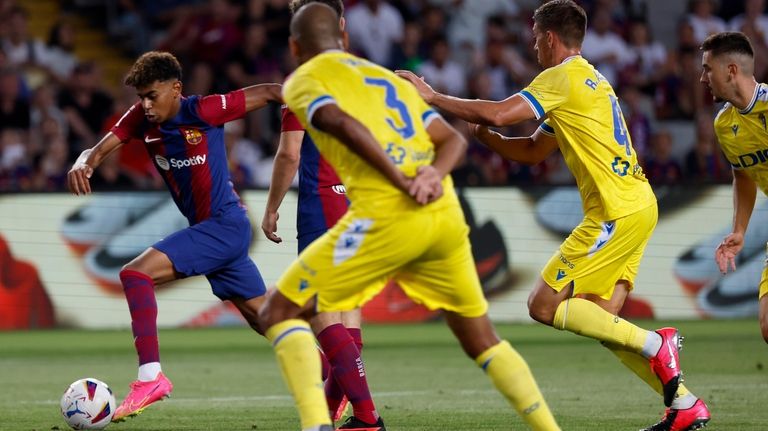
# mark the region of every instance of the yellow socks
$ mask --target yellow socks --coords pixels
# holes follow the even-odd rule
[[[619,346],[606,343],[602,344],[611,351],[622,363],[642,380],[648,384],[654,391],[663,396],[662,384],[650,368],[648,360],[640,354],[624,349]],[[673,408],[686,408],[691,406],[684,407],[689,404],[686,400],[691,398],[691,392],[681,383],[679,386],[673,402]],[[676,403],[683,403],[681,407],[676,407]],[[695,404],[696,398],[695,396],[692,399]]]
[[[266,337],[272,344],[285,381],[295,400],[300,416],[302,429],[308,429],[314,426],[326,424],[331,424],[321,378],[321,365],[313,334],[308,324],[302,320],[291,319],[272,326],[266,331]]]
[[[579,298],[570,298],[560,303],[556,311],[553,324],[556,329],[565,330],[601,341],[620,346],[632,351],[642,352],[649,332],[625,320],[606,311],[593,302]]]
[[[475,360],[477,364],[483,368],[495,386],[509,401],[519,414],[530,426],[533,430],[542,431],[559,431],[560,429],[550,411],[525,360],[511,346],[507,341],[503,341],[479,355]]]

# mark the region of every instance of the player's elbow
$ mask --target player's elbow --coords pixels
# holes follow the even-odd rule
[[[291,151],[286,151],[280,150],[282,151],[278,151],[275,157],[279,163],[294,165],[299,163],[300,157],[300,153]]]

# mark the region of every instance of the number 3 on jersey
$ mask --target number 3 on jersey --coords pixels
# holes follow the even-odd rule
[[[386,118],[387,124],[405,140],[414,136],[415,132],[412,119],[404,102],[398,98],[396,90],[393,84],[384,79],[370,78],[365,78],[365,83],[369,85],[384,87],[385,91],[385,102],[387,107],[397,112],[400,122],[404,127],[398,127],[392,118]],[[402,164],[406,154],[406,148],[392,143],[388,143],[385,151],[392,161],[397,165]]]
[[[396,89],[392,83],[384,79],[378,78],[365,78],[365,83],[369,85],[384,87],[385,91],[385,102],[387,107],[397,112],[400,118],[399,119],[403,127],[398,127],[392,118],[386,118],[388,125],[404,139],[409,139],[415,135],[415,131],[412,119],[404,102],[398,98]]]

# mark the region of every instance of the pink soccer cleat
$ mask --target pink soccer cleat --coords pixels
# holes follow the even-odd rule
[[[689,431],[704,428],[711,417],[708,408],[704,402],[699,399],[693,406],[687,409],[675,409],[667,408],[664,416],[660,422],[640,431]]]
[[[138,380],[130,383],[130,391],[121,404],[115,411],[112,422],[117,422],[124,421],[126,418],[135,416],[139,414],[150,405],[162,399],[170,396],[173,386],[170,380],[161,372],[160,372],[155,380],[143,382]]]
[[[682,347],[682,343],[683,337],[680,337],[677,329],[673,328],[664,328],[654,331],[662,337],[662,344],[657,354],[649,359],[651,368],[661,382],[663,389],[664,405],[670,407],[680,383],[682,382],[682,374],[679,359],[679,351]]]

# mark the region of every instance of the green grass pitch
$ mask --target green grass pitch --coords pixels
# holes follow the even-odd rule
[[[139,417],[106,428],[112,431],[147,430],[219,430],[270,431],[299,429],[298,417],[282,381],[270,347],[264,339],[243,327],[199,330],[160,330],[162,365],[175,386],[172,398],[152,406]],[[523,430],[527,428],[474,363],[465,357],[445,326],[439,323],[422,325],[368,326],[364,328],[365,349],[363,353],[375,401],[390,430]],[[97,331],[59,330],[55,331],[0,333],[0,430],[44,431],[68,429],[59,414],[59,398],[70,382],[83,377],[96,377],[110,384],[119,402],[136,372],[131,331]],[[515,346],[528,361],[563,430],[636,430],[657,421],[663,410],[660,398],[627,370],[608,352],[594,341],[538,325],[498,325],[498,332]],[[756,320],[674,322],[686,338],[681,358],[688,388],[707,401],[714,415],[708,430],[748,431],[768,430],[768,369],[768,348],[761,338]],[[659,322],[641,322],[641,327],[657,327]]]

